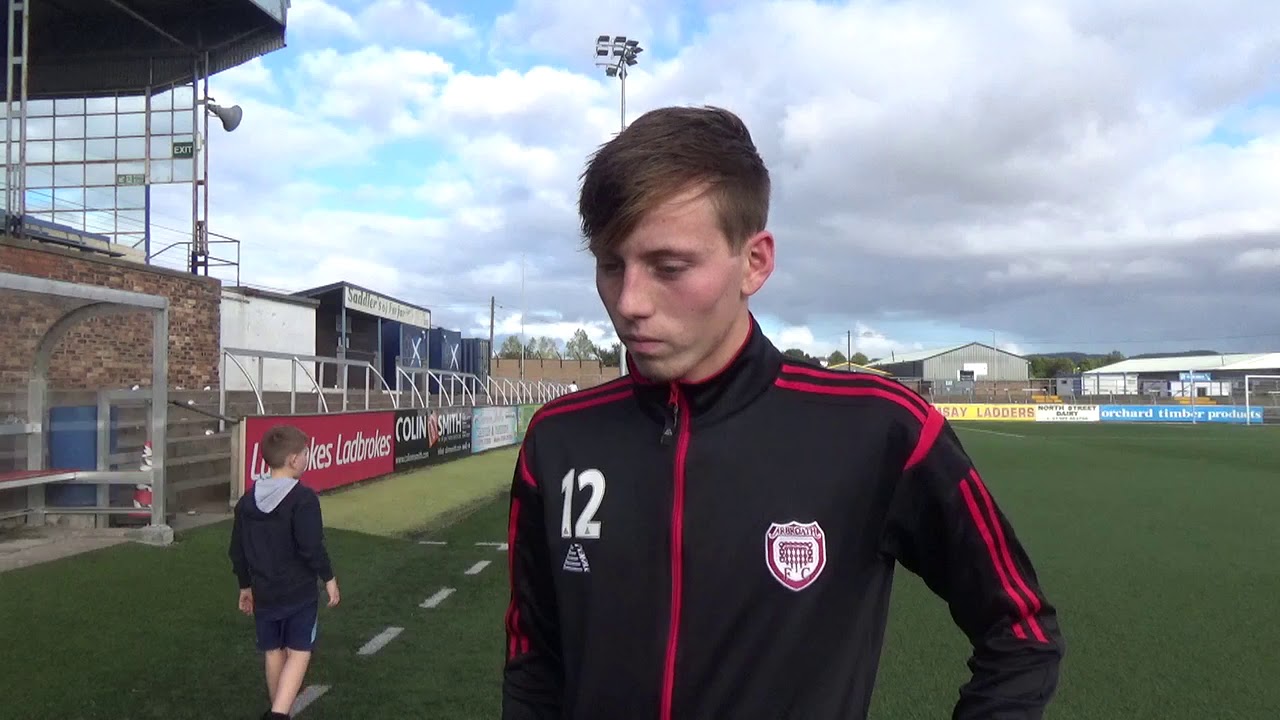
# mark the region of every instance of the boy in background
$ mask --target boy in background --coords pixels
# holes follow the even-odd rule
[[[242,496],[235,507],[229,554],[239,585],[239,610],[255,618],[258,651],[264,653],[271,708],[262,719],[288,718],[308,667],[316,637],[318,621],[317,578],[325,583],[330,608],[339,604],[339,591],[324,541],[320,502],[316,493],[297,481],[309,464],[308,438],[299,428],[281,424],[268,430],[260,444],[260,453],[270,472],[254,480],[253,491]]]

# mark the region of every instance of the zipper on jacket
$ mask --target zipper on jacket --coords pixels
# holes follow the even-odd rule
[[[687,420],[682,426],[679,422],[681,413],[687,410],[677,385],[672,383],[670,405],[672,412],[669,426],[664,430],[663,443],[668,445],[670,436],[675,435],[676,443],[673,470],[674,479],[671,518],[671,546],[670,550],[671,584],[671,596],[668,637],[664,664],[660,720],[670,720],[672,716],[676,663],[681,616],[683,569],[683,528],[685,477],[690,431]]]
[[[679,394],[678,387],[675,383],[671,383],[670,392],[668,403],[669,414],[666,419],[661,439],[661,444],[665,446],[670,445],[677,430],[679,425]]]

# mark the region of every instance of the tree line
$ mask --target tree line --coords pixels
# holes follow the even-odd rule
[[[501,359],[542,359],[592,361],[600,361],[605,367],[616,367],[620,365],[621,343],[616,342],[609,345],[599,345],[591,341],[585,330],[580,327],[561,349],[559,342],[552,338],[544,336],[529,337],[523,347],[518,335],[508,335],[497,350],[497,357]]]
[[[555,339],[545,336],[529,337],[523,347],[518,335],[510,335],[505,338],[496,353],[499,359],[519,359],[523,357],[533,359],[556,360],[599,361],[606,367],[619,367],[622,345],[617,342],[607,345],[595,344],[580,327],[563,346]],[[1125,356],[1117,350],[1105,355],[1095,355],[1073,352],[1028,356],[1031,378],[1050,378],[1065,375],[1073,375],[1125,360]],[[856,365],[866,365],[874,360],[861,352],[855,352],[850,359],[839,349],[825,356],[811,355],[799,348],[788,348],[783,352],[787,356],[831,366],[844,364],[849,361]]]

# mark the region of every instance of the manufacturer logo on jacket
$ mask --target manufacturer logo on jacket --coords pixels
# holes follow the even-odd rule
[[[773,577],[786,588],[797,592],[807,588],[821,575],[826,563],[825,533],[817,522],[802,523],[793,521],[786,523],[772,523],[766,533],[766,564]]]

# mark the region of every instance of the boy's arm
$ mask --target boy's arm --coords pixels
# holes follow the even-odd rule
[[[501,720],[558,720],[561,716],[561,697],[563,690],[555,592],[544,523],[543,500],[536,480],[530,469],[533,465],[527,455],[531,444],[531,436],[527,436],[517,460],[511,491],[508,534],[509,570],[511,597],[505,620],[506,643]]]
[[[237,577],[239,589],[244,590],[251,588],[251,576],[241,536],[241,514],[238,503],[233,516],[233,523],[228,554],[232,564],[233,571]]]
[[[952,717],[956,720],[975,720],[998,717],[1007,720],[1039,720],[1055,692],[1065,645],[1055,610],[1046,597],[1026,551],[966,453],[953,429],[935,409],[931,411],[894,492],[884,539],[884,549],[925,581],[932,591],[948,603],[953,620],[966,635],[974,648],[968,663],[971,679],[963,686]]]
[[[306,492],[293,513],[293,531],[296,549],[298,553],[317,576],[326,583],[334,578],[331,561],[324,543],[323,522],[320,502],[318,496],[313,492]]]

